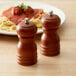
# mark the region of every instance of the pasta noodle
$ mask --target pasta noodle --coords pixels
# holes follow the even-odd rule
[[[34,22],[38,28],[42,28],[41,19],[41,18],[45,13],[41,14],[39,14],[38,18],[32,18],[30,21]]]
[[[4,30],[10,32],[15,32],[16,30],[16,25],[6,17],[0,17],[0,30]],[[30,21],[34,22],[38,28],[42,28],[41,19],[41,17],[45,14],[38,14],[40,15],[36,18],[33,17]]]
[[[6,17],[0,17],[0,30],[10,31],[13,32],[11,31],[16,31],[16,25],[12,22]]]

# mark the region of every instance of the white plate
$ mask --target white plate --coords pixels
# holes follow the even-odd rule
[[[44,10],[45,12],[49,12],[52,11],[60,17],[61,21],[61,26],[65,20],[65,15],[62,10],[59,9],[53,6],[39,3],[27,1],[18,1],[16,2],[14,1],[12,2],[0,3],[0,9],[3,9],[10,6],[16,6],[22,3],[24,3],[31,6],[31,7],[36,8],[40,8]],[[0,34],[13,35],[17,35],[17,33],[15,32],[9,32],[2,30],[0,30]],[[36,32],[38,33],[42,33],[42,29],[40,29]]]

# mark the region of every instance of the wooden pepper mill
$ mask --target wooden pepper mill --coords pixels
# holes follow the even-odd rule
[[[36,63],[37,61],[37,47],[35,43],[35,37],[37,30],[37,28],[35,24],[31,22],[30,22],[28,18],[26,18],[26,19],[17,25],[17,31],[19,39],[18,48],[18,62],[19,64],[27,66],[28,65],[32,65]]]
[[[53,14],[53,11],[49,12],[51,13],[45,15],[42,19],[41,21],[42,21],[43,30],[43,34],[41,38],[41,52],[43,55],[50,56],[54,56],[59,54],[60,52],[60,40],[58,35],[57,32],[58,29],[60,24],[60,19],[57,15]]]

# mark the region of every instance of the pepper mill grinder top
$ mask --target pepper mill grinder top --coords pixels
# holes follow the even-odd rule
[[[31,22],[30,22],[28,18],[25,18],[24,21],[23,21],[19,24],[18,24],[17,28],[17,32],[20,36],[24,37],[28,37],[33,36],[36,34],[37,30],[37,28],[35,24]],[[26,33],[26,34],[25,35],[25,33]]]
[[[41,22],[42,22],[43,27],[47,29],[51,29],[58,28],[60,24],[61,20],[60,21],[59,15],[58,17],[55,13],[54,15],[52,10],[51,12],[50,12],[43,17],[42,18]],[[49,25],[50,23],[50,27]]]

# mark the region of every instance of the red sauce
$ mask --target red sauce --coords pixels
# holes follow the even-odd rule
[[[15,7],[10,7],[9,9],[2,12],[2,16],[6,16],[9,20],[15,23],[16,25],[21,22],[24,18],[28,17],[30,20],[33,16],[34,17],[38,16],[39,13],[43,13],[43,10],[41,9],[34,9],[34,13],[33,13],[28,16],[23,13],[20,15],[14,15],[12,9]]]

